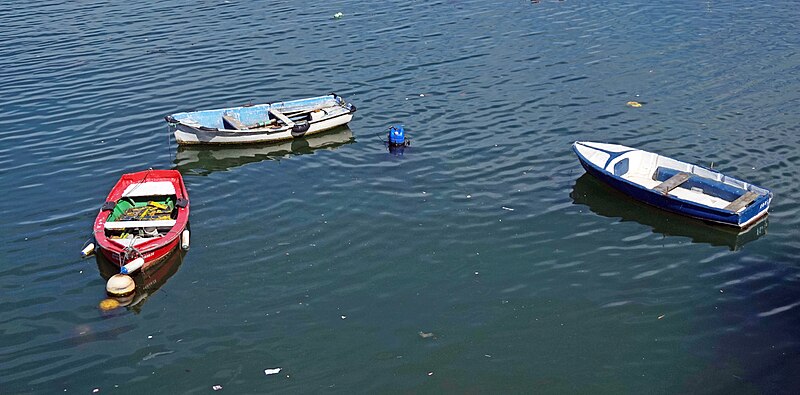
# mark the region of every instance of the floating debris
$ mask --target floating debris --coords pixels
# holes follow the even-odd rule
[[[220,385],[213,385],[212,388],[215,392],[216,391],[222,390],[223,387]]]
[[[512,208],[507,207],[503,206],[500,207],[503,209],[509,211],[514,211],[514,209]]]
[[[175,352],[173,351],[164,351],[162,352],[150,353],[146,356],[142,358],[142,361],[145,361],[154,358],[158,356],[171,354]]]
[[[629,101],[628,103],[627,101],[627,106],[631,107],[636,108],[642,107],[642,104],[636,101]]]
[[[120,306],[119,300],[108,298],[100,302],[99,307],[102,311],[109,311],[115,309]]]
[[[348,317],[346,315],[342,315],[340,316],[342,320],[346,319]]]
[[[342,18],[344,14],[341,12],[337,12],[337,13],[333,15],[334,20],[335,19],[339,19]]]
[[[420,337],[424,339],[426,338],[430,338],[435,336],[434,333],[430,332],[423,332],[421,331],[418,333]]]
[[[283,369],[279,367],[277,368],[265,369],[264,371],[265,375],[272,375],[277,374]]]
[[[665,314],[663,314],[657,317],[659,318],[656,319],[660,320],[665,317]]]

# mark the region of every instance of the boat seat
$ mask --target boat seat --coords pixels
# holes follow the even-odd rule
[[[739,197],[724,208],[725,210],[729,210],[734,212],[738,212],[746,207],[758,198],[760,195],[757,194],[751,191],[746,192],[746,193]]]
[[[246,126],[237,119],[231,115],[227,114],[222,114],[223,124],[223,128],[226,129],[245,130],[249,128]]]
[[[176,193],[173,183],[169,181],[150,181],[144,182],[134,183],[128,186],[124,191],[122,195],[124,197],[133,197],[131,198],[149,196],[166,196],[175,195]]]
[[[663,195],[667,195],[671,191],[679,186],[685,182],[690,178],[690,174],[685,172],[679,172],[673,176],[654,187],[653,190],[662,194]]]
[[[163,228],[168,227],[170,228],[174,226],[177,220],[153,220],[151,221],[113,221],[105,223],[105,230],[121,230],[133,228],[150,228],[148,227]]]
[[[283,113],[281,112],[276,109],[269,109],[269,112],[279,120],[289,127],[293,127],[295,124],[290,118]]]

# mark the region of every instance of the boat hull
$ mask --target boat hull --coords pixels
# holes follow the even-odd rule
[[[106,203],[100,210],[95,220],[93,230],[94,237],[97,247],[102,255],[110,262],[121,267],[139,256],[145,260],[141,270],[146,270],[150,267],[164,260],[170,252],[179,246],[182,232],[188,228],[189,207],[188,193],[179,172],[175,170],[148,170],[123,175],[113,188],[106,199]],[[117,203],[127,196],[128,191],[137,189],[136,187],[150,182],[171,185],[171,196],[179,202],[174,209],[175,213],[174,223],[159,237],[148,239],[141,243],[135,244],[129,239],[121,239],[112,237],[107,234],[108,225],[112,222],[116,224],[125,222],[115,222],[111,220]],[[141,198],[146,200],[153,197],[145,195]]]
[[[607,168],[600,166],[591,160],[579,150],[578,145],[591,143],[576,142],[572,147],[586,172],[614,188],[632,197],[645,203],[668,211],[711,222],[743,228],[749,227],[767,214],[772,195],[768,190],[750,185],[742,181],[726,177],[725,178],[741,184],[751,189],[763,192],[754,202],[743,210],[736,212],[693,202],[685,199],[681,199],[669,194],[662,194],[651,188],[644,187],[615,174]],[[622,149],[610,153],[609,164],[613,161],[615,155],[619,156],[632,151],[641,151],[618,145],[628,151]],[[703,169],[706,173],[722,175],[712,170]],[[672,160],[677,163],[694,167],[695,165],[688,164]]]
[[[270,130],[250,130],[246,132],[236,131],[210,131],[184,125],[180,124],[176,126],[176,130],[174,136],[177,142],[182,145],[205,144],[236,144],[269,143],[290,140],[300,137],[314,135],[349,123],[353,119],[353,114],[345,114],[341,116],[314,123],[310,123],[309,128],[302,136],[298,136],[292,133],[291,129],[277,132]]]
[[[145,262],[141,270],[147,270],[151,267],[157,265],[170,255],[171,251],[178,247],[180,242],[180,236],[175,238],[157,246],[154,246],[145,251],[140,251],[141,255]],[[103,245],[97,240],[101,252],[105,259],[114,264],[121,267],[128,263],[124,259],[125,255],[124,248],[119,248],[107,242]]]
[[[179,145],[201,144],[235,144],[268,143],[283,141],[320,133],[347,124],[352,120],[357,107],[335,94],[324,96],[280,102],[198,111],[176,113],[165,117],[168,123],[175,128],[174,135]]]

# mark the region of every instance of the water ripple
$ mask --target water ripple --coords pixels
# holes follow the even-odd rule
[[[796,176],[800,130],[796,127],[798,38],[792,1],[756,5],[701,3],[608,4],[554,1],[489,3],[462,1],[297,4],[224,1],[199,4],[145,1],[132,4],[42,2],[16,5],[0,17],[0,67],[4,72],[0,138],[0,174],[11,198],[0,201],[0,223],[6,240],[1,271],[0,384],[9,393],[113,388],[131,392],[159,386],[170,392],[201,392],[216,384],[236,392],[317,392],[321,389],[417,392],[522,392],[532,387],[551,392],[646,392],[657,386],[668,392],[721,392],[745,382],[755,392],[778,393],[794,387],[799,343],[796,336],[800,245]],[[178,168],[192,196],[192,248],[167,286],[151,289],[137,305],[110,313],[98,313],[104,282],[93,259],[77,258],[101,203],[119,174],[153,167]],[[709,166],[774,190],[769,218],[749,232],[728,231],[636,204],[584,175],[568,145],[576,139],[618,142]],[[162,116],[179,111],[305,97],[336,91],[360,108],[347,130],[297,144],[237,148],[177,149]],[[394,123],[404,123],[413,143],[402,156],[390,154],[380,140]],[[282,365],[289,376],[264,377],[263,369]],[[633,99],[645,105],[636,109],[624,105]]]

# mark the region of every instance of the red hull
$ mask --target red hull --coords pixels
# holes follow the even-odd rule
[[[117,202],[122,196],[126,188],[131,185],[145,182],[164,181],[172,182],[177,198],[186,200],[185,207],[179,207],[175,225],[162,237],[136,245],[136,249],[145,260],[142,270],[146,269],[167,256],[180,242],[181,234],[188,224],[190,208],[188,194],[180,173],[175,170],[149,170],[135,173],[124,174],[112,189],[105,202]],[[112,209],[101,209],[93,226],[94,237],[98,247],[109,261],[121,267],[129,262],[124,262],[125,252],[125,245],[105,236],[105,224],[112,213]]]

